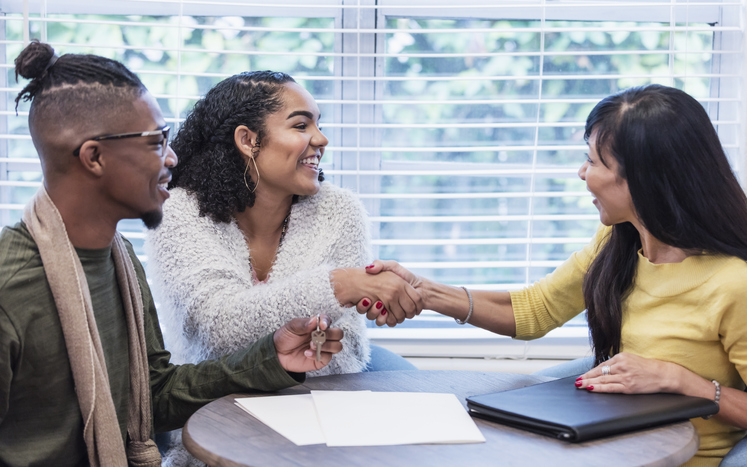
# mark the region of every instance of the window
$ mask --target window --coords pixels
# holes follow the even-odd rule
[[[743,175],[745,154],[739,72],[743,53],[742,2],[722,0],[682,1],[626,0],[468,0],[459,4],[442,0],[317,0],[311,5],[291,0],[237,2],[221,1],[130,1],[90,2],[53,0],[0,2],[0,44],[4,59],[1,86],[6,96],[0,103],[0,225],[16,222],[26,201],[40,184],[39,164],[28,136],[26,104],[16,117],[13,100],[20,87],[13,82],[13,59],[22,48],[25,33],[52,43],[59,52],[96,53],[121,60],[138,73],[159,102],[169,122],[176,127],[200,96],[223,78],[244,70],[271,69],[290,73],[317,98],[330,144],[322,162],[329,181],[358,192],[370,212],[377,256],[397,260],[421,274],[449,283],[485,289],[517,289],[542,277],[590,239],[599,217],[576,173],[586,150],[582,137],[586,115],[602,97],[630,86],[657,83],[679,87],[697,97],[712,117],[736,172]],[[407,355],[520,356],[577,356],[589,347],[583,316],[535,344],[518,343],[468,326],[458,328],[452,320],[429,312],[395,329],[370,329],[372,337]],[[124,221],[120,228],[140,248],[142,236],[140,221]]]

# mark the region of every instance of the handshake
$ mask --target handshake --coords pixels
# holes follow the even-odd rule
[[[359,313],[365,314],[368,319],[375,321],[378,326],[386,325],[393,327],[407,319],[412,319],[422,311],[425,307],[424,287],[426,280],[414,274],[400,265],[395,261],[385,261],[378,260],[364,268],[353,268],[337,269],[331,272],[331,281],[334,286],[335,296],[343,306],[356,306]]]
[[[500,334],[516,337],[516,324],[510,292],[470,290],[466,288],[442,284],[414,274],[396,262],[377,260],[364,268],[342,268],[332,270],[329,275],[336,299],[343,306],[356,307],[357,311],[380,326],[387,325],[392,327],[416,316],[425,308],[452,318],[459,324],[467,323]],[[287,334],[295,344],[285,346],[291,349],[288,355],[294,358],[296,370],[290,370],[288,365],[282,366],[290,371],[307,371],[314,363],[317,370],[328,363],[332,355],[341,350],[342,330],[329,327],[329,319],[322,314],[319,330],[327,330],[327,340],[318,352],[314,344],[312,333],[316,318],[309,322],[299,318],[295,331]],[[281,353],[276,334],[276,347],[280,356]],[[322,358],[314,360],[314,351]]]
[[[377,261],[365,268],[346,268],[333,270],[330,274],[336,298],[344,306],[356,306],[359,313],[364,314],[380,326],[386,324],[392,327],[419,314],[426,304],[422,292],[427,280],[413,274],[394,261]],[[331,322],[327,314],[308,318],[297,318],[287,323],[274,333],[273,340],[280,364],[287,371],[300,373],[319,369],[327,365],[334,354],[342,350],[343,329],[330,327]],[[315,330],[324,332],[325,337],[319,343],[313,338]]]

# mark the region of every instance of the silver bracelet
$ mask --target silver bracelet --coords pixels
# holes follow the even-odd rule
[[[719,404],[721,392],[721,386],[719,382],[715,380],[710,381],[715,385],[715,396],[714,401],[717,405],[718,406]],[[709,419],[713,416],[712,415],[708,415],[701,418],[705,419]]]
[[[457,323],[461,325],[463,325],[467,323],[471,317],[473,313],[473,300],[472,296],[470,292],[466,287],[462,286],[462,288],[466,293],[468,297],[469,301],[469,310],[467,315],[465,319],[463,320],[457,319],[459,318],[454,318]]]

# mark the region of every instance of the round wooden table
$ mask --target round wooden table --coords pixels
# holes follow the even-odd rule
[[[569,443],[479,419],[474,419],[486,439],[486,443],[476,444],[384,446],[374,447],[328,447],[324,445],[297,446],[236,406],[233,401],[237,397],[260,397],[268,394],[236,394],[219,399],[198,410],[185,425],[182,436],[184,445],[194,456],[212,466],[346,466],[527,466],[655,466],[659,467],[678,466],[692,457],[698,448],[699,438],[693,426],[689,421],[583,443]],[[503,373],[448,371],[390,371],[308,378],[305,384],[272,394],[300,394],[315,390],[362,390],[454,393],[466,406],[465,397],[522,387],[553,379],[544,377]],[[377,433],[361,433],[361,437],[375,437]]]

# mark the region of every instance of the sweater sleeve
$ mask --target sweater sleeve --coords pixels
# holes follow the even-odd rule
[[[239,392],[256,391],[272,391],[296,385],[303,382],[305,378],[303,374],[289,373],[283,369],[277,357],[273,341],[273,335],[269,334],[248,347],[239,351],[214,360],[206,360],[196,364],[173,365],[170,361],[170,353],[164,350],[155,312],[153,306],[148,313],[149,317],[146,321],[146,334],[149,363],[152,411],[154,418],[154,428],[156,432],[168,431],[182,427],[189,417],[202,406],[223,396]]]
[[[371,263],[372,257],[370,249],[370,227],[367,214],[364,207],[356,195],[346,190],[338,190],[334,197],[339,199],[335,204],[340,207],[339,226],[336,233],[337,237],[331,245],[328,260],[336,268],[361,267]],[[355,307],[345,308],[336,306],[340,308],[340,317],[334,322],[335,326],[340,328],[344,331],[343,348],[341,352],[335,355],[328,366],[310,374],[314,376],[330,374],[341,374],[361,371],[370,360],[370,346],[368,341],[365,317],[357,312]]]
[[[583,280],[588,268],[611,231],[611,228],[601,226],[598,230],[591,242],[581,250],[576,252],[553,272],[531,286],[521,290],[510,292],[516,325],[516,338],[527,340],[541,337],[551,330],[560,326],[583,311],[585,307],[583,296]]]
[[[718,332],[721,342],[730,362],[734,365],[741,378],[742,384],[740,388],[744,388],[744,384],[747,380],[747,290],[744,286],[744,278],[743,274],[736,274],[730,284],[725,284],[721,289],[724,295],[729,295],[724,297],[725,306],[719,325]]]

